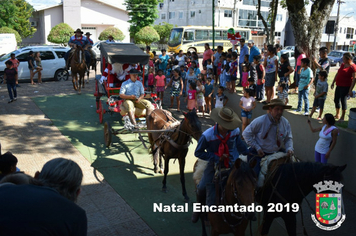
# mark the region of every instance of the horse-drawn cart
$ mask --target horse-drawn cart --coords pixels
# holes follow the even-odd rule
[[[109,112],[111,116],[115,113],[120,113],[123,117],[124,123],[124,127],[118,130],[114,130],[111,126],[109,122],[105,122],[104,129],[105,145],[110,147],[112,134],[116,135],[126,133],[139,133],[140,140],[143,141],[141,134],[142,132],[134,128],[129,119],[126,108],[123,105],[124,99],[120,98],[120,88],[122,83],[130,78],[128,73],[132,69],[140,69],[141,66],[144,75],[144,65],[148,63],[149,59],[149,55],[145,54],[142,50],[133,44],[123,43],[101,43],[101,53],[102,77],[96,77],[95,90],[94,96],[96,97],[96,111],[99,115],[99,121],[103,124],[104,114]],[[160,107],[161,102],[160,101],[156,94],[147,92],[145,90],[145,98],[151,102],[155,109]],[[145,109],[136,108],[135,113],[136,118],[141,125],[141,127],[145,127]],[[106,102],[106,109],[101,100],[102,96],[107,97]],[[140,77],[140,81],[144,84],[144,76]]]

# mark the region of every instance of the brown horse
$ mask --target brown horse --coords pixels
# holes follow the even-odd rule
[[[81,94],[81,85],[84,89],[84,79],[86,68],[85,57],[85,53],[83,48],[79,46],[77,46],[72,55],[71,61],[70,63],[72,79],[74,89],[80,94]],[[79,84],[78,81],[78,74],[79,76]]]
[[[255,198],[256,176],[252,168],[257,164],[255,160],[245,163],[239,157],[235,162],[233,167],[228,177],[227,182],[221,194],[217,194],[217,201],[218,205],[233,206],[236,204],[239,206],[250,206],[255,202]],[[208,217],[211,227],[211,235],[213,236],[230,233],[241,236],[245,235],[245,231],[250,220],[254,220],[255,216],[254,212],[233,212],[209,212]],[[194,179],[196,184],[199,183],[202,173],[205,169],[207,162],[199,160],[196,163],[194,167]],[[204,221],[207,215],[201,214],[200,218],[202,225],[202,235],[207,235]]]
[[[94,79],[96,77],[97,69],[97,61],[95,57],[94,58],[92,54],[91,56],[91,60],[88,68],[87,75],[87,82],[86,82],[88,85],[89,81],[89,74],[90,72],[89,73],[90,68],[95,71],[95,75]]]
[[[165,160],[164,175],[162,191],[167,192],[166,180],[169,169],[169,159],[178,159],[180,170],[180,179],[182,186],[182,193],[186,201],[190,201],[186,191],[184,174],[185,162],[185,158],[187,154],[191,138],[192,137],[198,141],[202,134],[201,124],[195,111],[184,113],[184,118],[180,123],[178,127],[176,127],[174,131],[168,132],[164,132],[164,127],[170,119],[166,112],[156,108],[147,118],[147,126],[148,130],[162,130],[162,133],[149,133],[148,135],[153,156],[154,166],[154,172],[159,172],[158,164],[160,166],[162,174],[162,156]]]

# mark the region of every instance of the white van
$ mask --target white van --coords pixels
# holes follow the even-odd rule
[[[17,49],[17,44],[15,36],[15,34],[0,34],[0,57],[4,55]]]

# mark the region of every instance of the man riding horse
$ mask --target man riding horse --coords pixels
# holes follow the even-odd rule
[[[197,187],[197,203],[205,204],[206,195],[209,196],[214,195],[215,191],[215,186],[212,184],[215,172],[214,165],[220,162],[227,168],[233,166],[237,158],[239,158],[239,154],[247,155],[248,151],[247,147],[240,137],[240,129],[238,128],[241,124],[241,121],[235,112],[229,108],[226,107],[222,108],[216,108],[211,111],[211,119],[217,123],[212,127],[208,129],[204,132],[199,140],[197,147],[195,151],[195,156],[203,160],[209,161],[201,179]],[[192,222],[195,223],[199,220],[200,212],[193,212],[192,218]],[[211,198],[208,202],[212,202]]]
[[[257,118],[252,121],[247,127],[242,134],[246,143],[250,146],[250,153],[248,156],[248,160],[254,158],[258,161],[254,169],[258,177],[261,168],[260,166],[261,158],[267,155],[270,155],[277,152],[287,152],[290,157],[294,154],[293,143],[291,128],[290,124],[287,119],[283,117],[283,113],[284,109],[290,109],[292,106],[285,105],[283,101],[279,99],[273,99],[268,105],[264,105],[262,109],[270,111],[268,113]],[[281,145],[284,144],[284,147]]]
[[[90,35],[93,35],[89,33],[91,32],[87,32],[85,35],[87,39],[89,44],[88,49],[88,50],[91,55],[91,59],[96,59],[96,54],[92,49],[93,44],[94,44],[92,39],[90,39]]]
[[[71,50],[66,53],[64,57],[64,58],[66,61],[66,68],[69,69],[70,61],[74,52],[74,49],[78,46],[82,47],[85,51],[85,60],[87,67],[90,65],[90,59],[91,61],[90,54],[87,50],[90,45],[89,42],[85,36],[83,36],[83,32],[78,28],[74,33],[76,34],[72,36],[71,37],[68,43],[68,44],[71,48]]]
[[[128,115],[132,124],[137,128],[138,128],[135,117],[135,108],[138,107],[136,108],[146,109],[146,117],[148,117],[151,113],[153,109],[152,103],[145,99],[143,99],[145,95],[143,85],[141,81],[137,80],[138,76],[140,73],[139,71],[135,69],[131,69],[129,73],[130,73],[130,79],[122,83],[120,90],[120,98],[125,99],[124,103],[123,104],[127,111],[128,111]]]

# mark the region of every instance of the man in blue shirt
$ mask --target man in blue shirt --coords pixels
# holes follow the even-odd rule
[[[253,62],[253,57],[261,54],[260,49],[258,49],[258,47],[254,45],[254,41],[253,40],[249,40],[248,42],[248,46],[250,49],[249,59],[249,63],[252,64]]]
[[[87,38],[89,44],[88,49],[88,50],[91,55],[91,59],[96,59],[96,54],[92,49],[92,47],[94,43],[92,39],[90,39],[90,35],[93,35],[89,33],[91,32],[87,32],[85,35]]]
[[[85,36],[83,36],[83,31],[82,31],[78,28],[74,33],[76,34],[72,36],[71,37],[68,43],[68,44],[71,48],[64,56],[65,61],[66,59],[66,64],[67,68],[69,68],[70,62],[71,57],[74,52],[74,49],[78,46],[82,47],[85,51],[85,60],[87,67],[90,63],[90,54],[87,50],[90,45],[89,42]]]
[[[239,83],[241,86],[242,82],[242,72],[243,72],[242,68],[242,64],[244,64],[244,59],[245,55],[248,55],[249,53],[249,49],[245,43],[245,39],[243,37],[240,41],[240,49],[239,66],[240,76]]]
[[[231,167],[239,156],[241,154],[247,155],[248,151],[247,147],[240,137],[240,131],[238,127],[241,125],[241,121],[236,113],[231,108],[225,107],[223,108],[217,108],[213,109],[210,116],[217,124],[205,131],[199,140],[195,152],[195,156],[208,162],[207,166],[203,174],[202,178],[197,186],[197,202],[205,205],[205,197],[206,195],[210,196],[215,194],[215,185],[212,184],[215,172],[214,165],[222,162],[225,167]],[[193,212],[192,219],[193,224],[199,220],[199,212]],[[208,199],[210,203],[212,199]]]
[[[145,95],[143,85],[141,81],[137,80],[138,74],[140,73],[139,71],[135,69],[131,69],[129,73],[130,73],[130,79],[122,83],[120,90],[120,98],[125,99],[125,101],[123,104],[127,111],[128,111],[128,115],[132,124],[136,127],[135,111],[135,107],[143,109],[146,109],[146,117],[149,116],[152,111],[153,110],[152,105],[148,100],[143,99]]]

